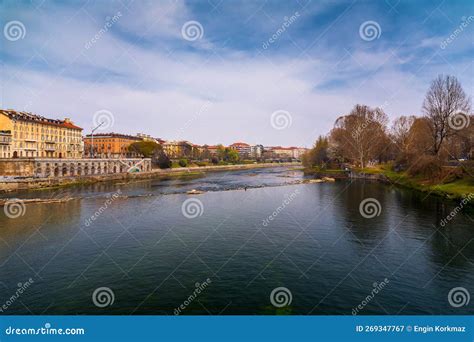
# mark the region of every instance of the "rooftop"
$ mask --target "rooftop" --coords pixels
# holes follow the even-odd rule
[[[109,133],[97,133],[93,134],[94,139],[99,138],[123,138],[133,140],[140,141],[143,139],[142,138],[135,136],[124,134],[111,132]],[[85,136],[85,139],[92,138],[92,136],[93,135],[89,134]]]
[[[13,120],[23,121],[28,122],[36,122],[42,124],[73,129],[82,130],[82,128],[75,125],[68,119],[63,120],[53,119],[46,118],[42,116],[27,112],[22,112],[9,109],[7,110],[0,109],[0,114],[6,115],[8,117]]]
[[[237,142],[232,144],[229,146],[242,147],[249,147],[250,145],[246,143],[241,142]]]

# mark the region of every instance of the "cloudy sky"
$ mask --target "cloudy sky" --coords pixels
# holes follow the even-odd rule
[[[0,37],[1,81],[0,107],[6,109],[26,110],[52,118],[70,117],[88,133],[96,121],[103,122],[102,130],[134,134],[140,132],[167,139],[186,139],[199,144],[231,143],[237,141],[270,145],[287,145],[310,146],[318,135],[329,131],[337,117],[348,112],[357,103],[383,107],[390,117],[413,114],[420,115],[422,100],[431,80],[440,72],[457,76],[469,95],[474,93],[474,1],[442,1],[336,1],[233,1],[213,0],[191,1],[76,1],[66,2],[3,0],[0,4],[0,23],[4,34]]]

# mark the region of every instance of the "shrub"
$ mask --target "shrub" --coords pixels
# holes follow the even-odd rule
[[[186,159],[180,159],[178,163],[180,165],[178,166],[185,167],[188,165],[188,160]]]
[[[420,157],[412,160],[408,169],[408,174],[411,176],[420,176],[429,178],[433,178],[438,177],[441,173],[442,168],[441,167],[441,162],[434,156],[427,155],[423,155]]]
[[[169,158],[163,151],[159,151],[159,152],[155,154],[152,160],[152,163],[162,169],[169,168],[171,168],[172,164],[171,160]]]

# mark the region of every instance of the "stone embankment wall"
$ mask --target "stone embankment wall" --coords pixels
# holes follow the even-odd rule
[[[136,158],[118,159],[55,159],[33,158],[24,158],[19,159],[0,159],[0,176],[25,177],[38,178],[88,176],[114,174],[133,172],[144,172],[151,171],[151,159],[140,159]]]

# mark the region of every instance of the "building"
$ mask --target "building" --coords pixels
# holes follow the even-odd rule
[[[263,145],[254,145],[250,147],[250,157],[253,159],[259,159],[263,157],[264,148]]]
[[[296,159],[301,160],[302,157],[304,153],[305,153],[309,150],[306,148],[296,147],[292,147],[293,151],[293,158]]]
[[[128,151],[128,147],[135,142],[142,141],[142,138],[134,136],[116,133],[98,133],[100,134],[88,135],[84,138],[84,153],[87,158],[128,158],[139,157],[139,156]]]
[[[218,154],[219,146],[215,145],[211,145],[206,147],[209,152],[210,156],[213,157],[217,156]]]
[[[243,158],[247,158],[250,156],[251,152],[251,146],[248,144],[241,142],[236,142],[229,146],[230,149],[237,151],[240,157]]]
[[[83,153],[82,132],[82,128],[77,126],[68,118],[62,120],[45,118],[41,116],[26,112],[21,112],[13,110],[0,110],[0,158],[81,158]]]
[[[155,138],[150,135],[142,133],[137,133],[136,136],[144,141],[151,141],[161,145],[166,142],[165,141],[165,140],[159,138]]]
[[[164,151],[169,158],[172,158],[177,159],[175,158],[191,157],[193,154],[193,144],[187,141],[167,141],[162,145]]]
[[[281,158],[279,159],[288,158],[293,158],[293,148],[289,147],[274,146],[274,147],[267,148],[272,152],[273,158]]]

